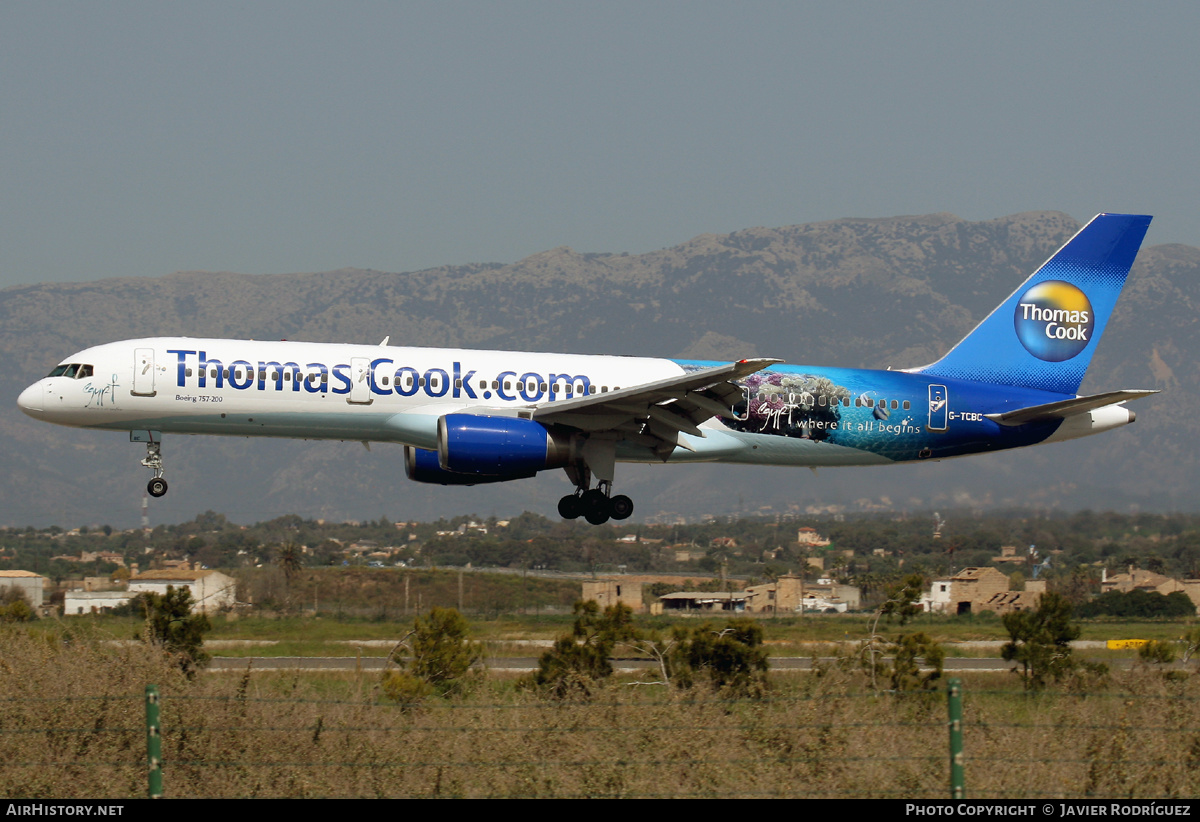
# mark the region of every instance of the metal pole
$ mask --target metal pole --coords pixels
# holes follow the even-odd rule
[[[962,680],[953,677],[948,683],[948,696],[950,759],[950,791],[952,799],[965,799],[965,786],[962,719],[963,713],[963,695]]]
[[[158,691],[156,685],[146,685],[146,692],[147,762],[148,772],[148,797],[154,799],[163,798],[161,734],[159,712],[160,708]]]

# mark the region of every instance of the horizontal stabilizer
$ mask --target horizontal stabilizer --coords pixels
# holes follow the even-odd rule
[[[989,419],[1004,426],[1017,426],[1029,423],[1056,420],[1088,412],[1099,408],[1145,397],[1159,392],[1155,390],[1121,390],[1028,407],[1003,413],[984,415]]]

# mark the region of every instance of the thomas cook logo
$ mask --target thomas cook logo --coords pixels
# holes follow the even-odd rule
[[[1045,281],[1030,288],[1018,300],[1014,320],[1016,333],[1023,346],[1036,357],[1047,362],[1061,362],[1075,357],[1089,344],[1094,324],[1094,312],[1086,295],[1074,285],[1061,281]]]

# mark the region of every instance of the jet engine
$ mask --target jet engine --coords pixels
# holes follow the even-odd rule
[[[440,418],[438,423],[437,450],[439,467],[444,471],[481,477],[513,478],[531,476],[538,471],[565,466],[571,457],[571,440],[569,435],[557,434],[534,420],[511,417],[498,417],[467,414],[449,414]]]
[[[437,451],[418,448],[406,445],[404,449],[404,456],[406,475],[411,480],[423,483],[446,485],[472,485],[533,477],[535,472],[499,475],[466,474],[443,470],[440,465]]]

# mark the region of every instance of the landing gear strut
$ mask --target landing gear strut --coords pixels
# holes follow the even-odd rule
[[[623,520],[631,516],[634,506],[631,499],[624,495],[611,496],[612,482],[601,480],[594,489],[578,488],[575,493],[562,497],[558,504],[558,513],[565,519],[575,519],[582,515],[591,525],[602,525],[610,519]]]
[[[161,454],[161,442],[147,442],[147,457],[141,461],[142,465],[153,470],[154,475],[147,485],[147,492],[154,497],[161,497],[167,493],[168,485],[163,477],[164,471],[164,466]]]

